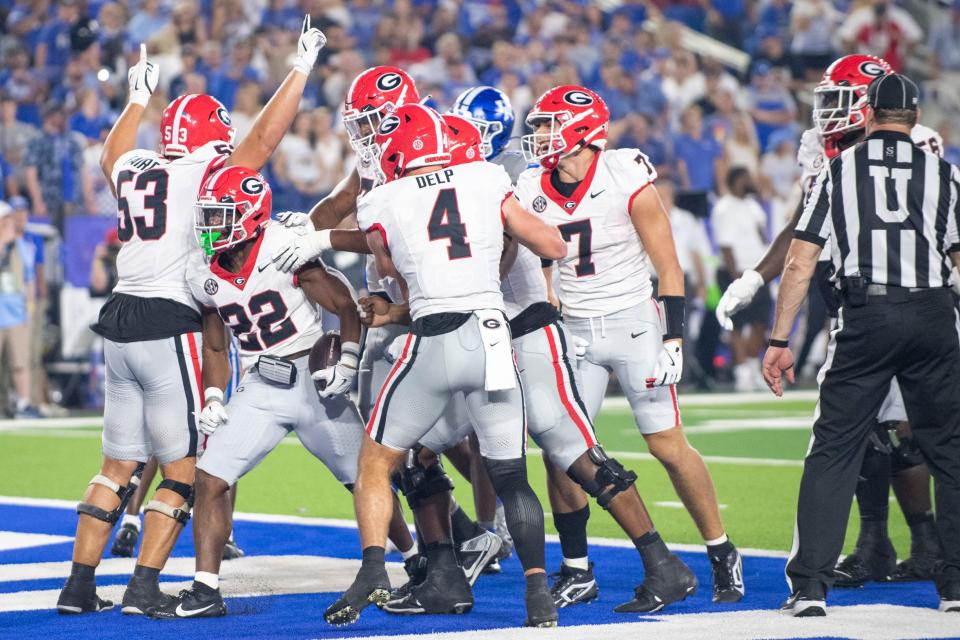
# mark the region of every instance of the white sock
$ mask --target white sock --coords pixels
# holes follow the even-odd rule
[[[16,402],[16,407],[18,411],[25,410],[29,405],[29,400],[24,398],[18,398]]]
[[[219,576],[213,573],[200,571],[196,572],[194,580],[199,583],[201,583],[215,590],[219,589]]]
[[[585,571],[589,568],[589,562],[587,557],[577,558],[571,559],[563,557],[563,564],[571,568],[577,569]]]
[[[417,546],[418,545],[414,544],[408,550],[404,551],[401,550],[400,552],[404,561],[405,561],[414,556],[418,553]]]
[[[141,529],[141,523],[140,519],[139,514],[135,515],[125,513],[122,518],[121,525],[133,525],[139,532]]]
[[[486,530],[491,532],[495,531],[495,521],[481,521],[477,520],[477,525]]]
[[[715,539],[709,540],[705,540],[705,545],[709,547],[710,546],[714,546],[722,544],[728,542],[728,537],[726,532],[719,537]]]

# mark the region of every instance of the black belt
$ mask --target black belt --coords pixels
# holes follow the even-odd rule
[[[543,327],[547,326],[560,319],[559,311],[551,303],[543,301],[535,303],[529,306],[511,320],[509,324],[512,338],[515,339],[538,330]]]
[[[865,289],[865,302],[905,302],[921,296],[934,295],[941,295],[948,290],[943,287],[904,287],[880,284],[868,284]],[[845,304],[851,306],[862,306],[855,304],[851,304],[851,294],[847,291],[842,291],[841,295]]]
[[[427,337],[445,334],[457,329],[465,323],[473,314],[469,313],[443,312],[420,317],[412,322],[410,332],[417,336]]]

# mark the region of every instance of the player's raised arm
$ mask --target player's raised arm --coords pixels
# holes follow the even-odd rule
[[[112,128],[104,143],[100,161],[100,166],[112,188],[115,192],[112,175],[114,165],[120,156],[134,149],[138,128],[147,105],[159,81],[159,66],[147,59],[146,45],[140,44],[140,61],[128,70],[129,94],[128,104]]]
[[[504,218],[505,230],[537,255],[548,260],[559,260],[565,257],[567,252],[566,244],[557,228],[546,223],[540,218],[530,213],[521,205],[517,199],[511,196],[506,198],[501,206],[501,212]]]
[[[304,19],[302,31],[298,43],[298,53],[292,69],[274,95],[261,111],[248,135],[239,144],[227,162],[228,166],[242,166],[257,170],[261,169],[273,153],[292,123],[298,111],[301,98],[309,75],[320,51],[326,43],[326,37],[319,29],[311,28],[309,14]]]

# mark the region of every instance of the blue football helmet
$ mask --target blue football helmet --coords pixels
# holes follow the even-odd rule
[[[462,93],[456,100],[449,112],[472,121],[481,132],[485,156],[488,160],[501,153],[508,143],[514,126],[515,115],[508,96],[501,90],[488,86],[473,87]]]

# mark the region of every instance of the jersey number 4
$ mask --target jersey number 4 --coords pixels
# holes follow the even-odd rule
[[[166,231],[168,180],[168,173],[163,169],[151,169],[138,174],[128,169],[119,173],[117,181],[118,207],[118,239],[126,243],[136,235],[142,240],[156,240],[162,237]],[[125,185],[133,180],[133,193],[142,193],[143,211],[149,210],[152,214],[152,220],[149,224],[145,215],[132,216],[128,195],[124,190]]]
[[[431,241],[449,239],[449,245],[447,249],[449,259],[452,260],[471,257],[471,249],[467,240],[466,225],[462,222],[455,189],[443,189],[439,193],[428,223],[428,233]]]
[[[597,272],[592,257],[592,228],[590,219],[585,219],[577,221],[558,225],[560,231],[563,238],[566,242],[571,242],[574,236],[579,236],[578,247],[578,261],[575,267],[575,272],[578,277],[593,275]]]
[[[286,317],[288,309],[278,291],[268,290],[251,297],[246,309],[234,302],[219,308],[219,313],[224,322],[230,326],[242,350],[255,352],[271,347],[296,334],[297,330],[291,318]],[[256,318],[256,331],[250,317]],[[284,321],[274,326],[280,320]]]

